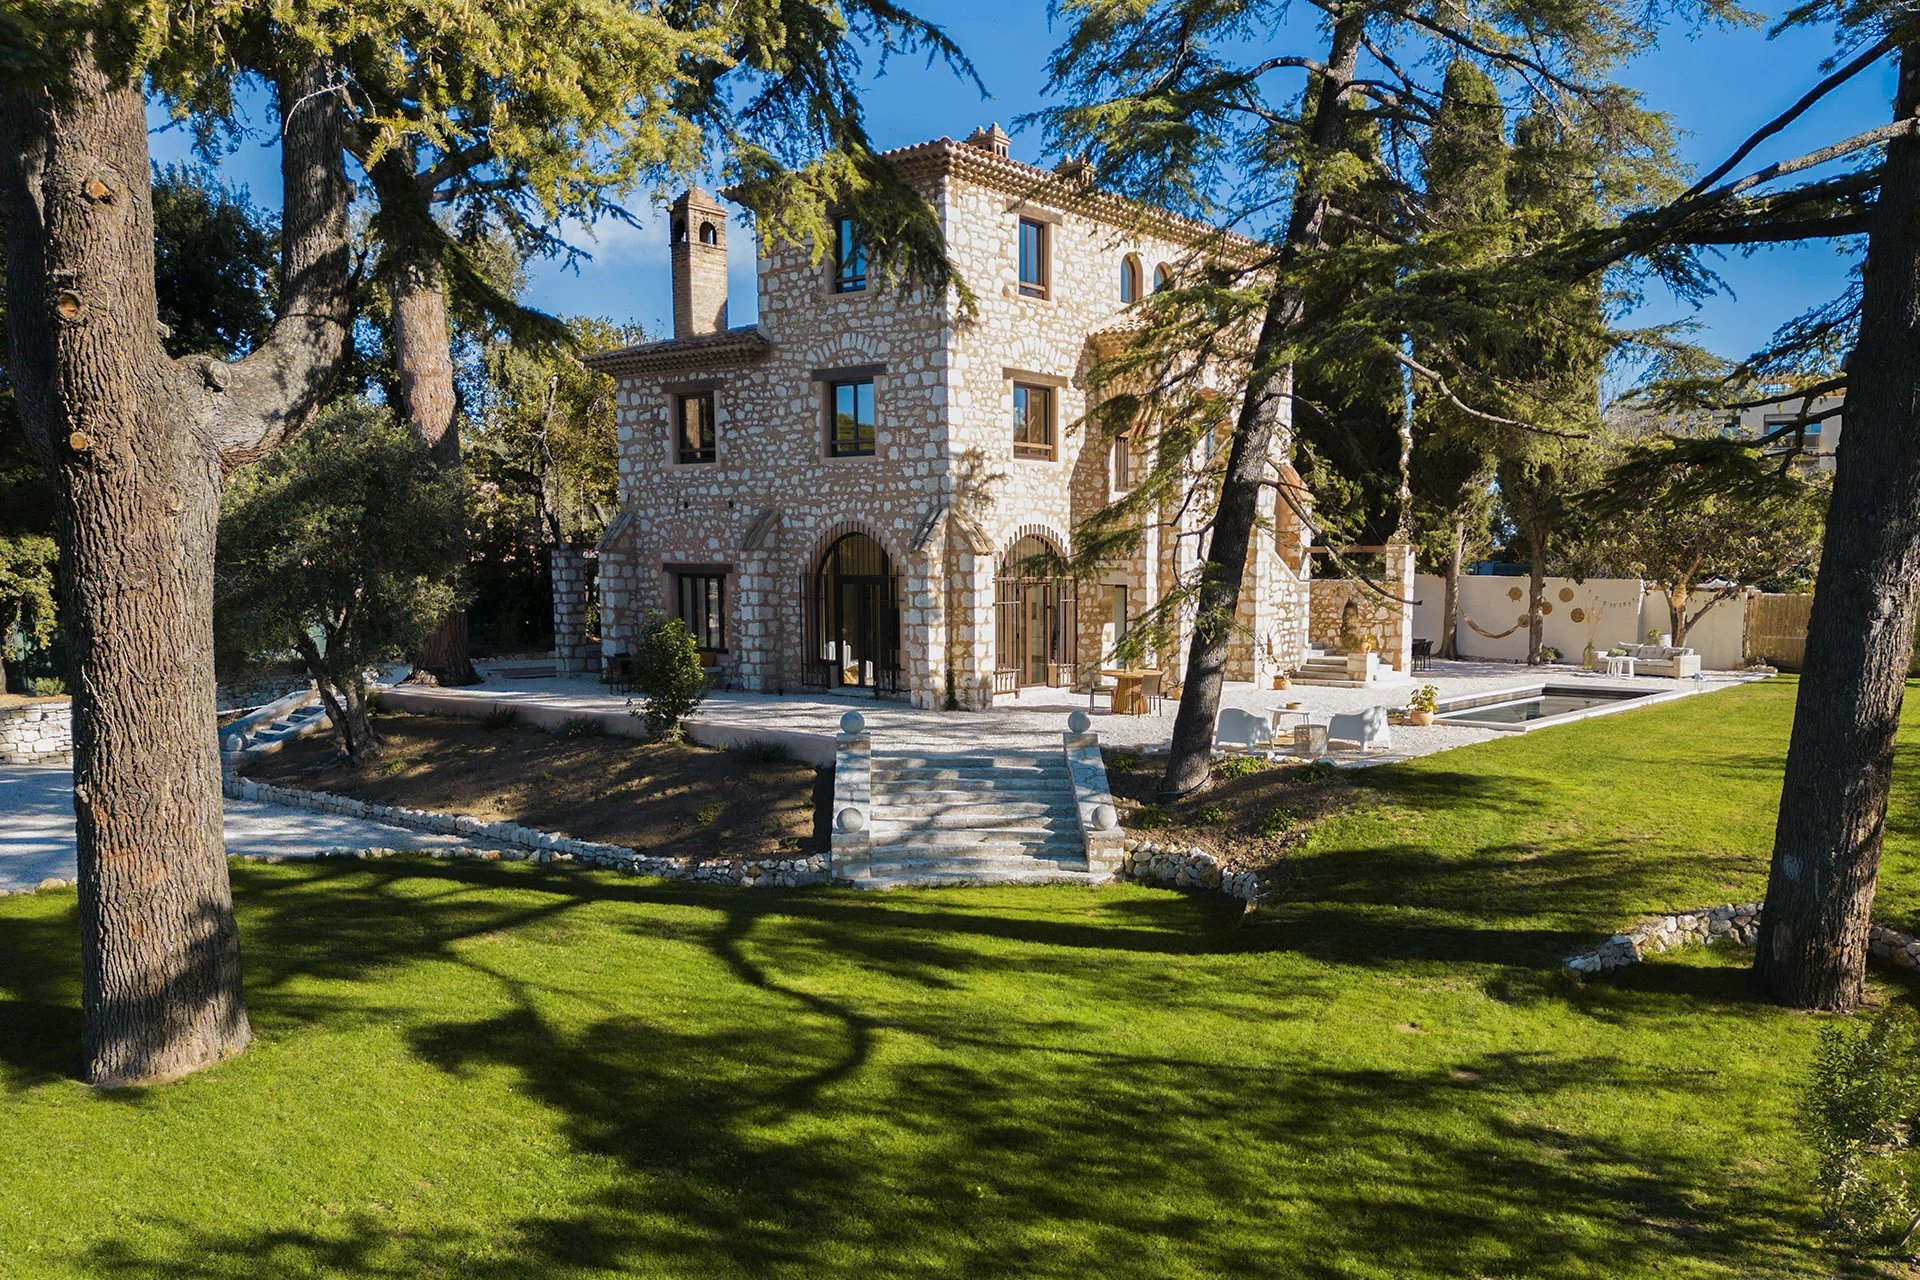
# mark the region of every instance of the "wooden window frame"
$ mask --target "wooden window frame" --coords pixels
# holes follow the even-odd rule
[[[677,466],[709,465],[717,461],[717,403],[714,391],[709,388],[676,393],[674,397],[674,455]],[[689,402],[703,402],[707,440],[704,449],[697,445],[689,449],[686,414]]]
[[[859,240],[857,223],[852,217],[841,215],[834,219],[834,247],[831,289],[834,294],[841,295],[866,292],[869,283],[868,258],[865,246]],[[848,240],[852,241],[853,259],[851,265],[845,256]]]
[[[1045,300],[1050,297],[1051,273],[1050,269],[1051,225],[1047,222],[1033,217],[1020,217],[1018,227],[1016,253],[1016,274],[1019,294],[1023,297]],[[1025,274],[1028,258],[1026,250],[1028,228],[1033,228],[1035,244],[1034,262],[1038,277],[1030,280]]]
[[[844,377],[825,380],[825,442],[827,456],[831,458],[851,458],[872,457],[877,454],[877,396],[874,377],[870,376]],[[838,392],[843,388],[854,389],[855,431],[851,447],[844,447],[839,428]],[[867,388],[873,420],[865,425],[857,421],[860,387]],[[862,449],[859,428],[862,424],[867,428],[865,445]]]
[[[1111,492],[1128,493],[1135,485],[1133,473],[1130,442],[1125,435],[1114,437],[1109,454],[1109,475]]]
[[[676,614],[692,632],[696,647],[705,652],[723,653],[727,651],[727,576],[725,572],[709,570],[675,570],[674,575],[675,603]]]
[[[1144,276],[1142,264],[1138,256],[1134,254],[1124,256],[1121,262],[1121,277],[1120,300],[1123,305],[1130,305],[1140,300],[1144,292]]]
[[[1051,461],[1057,459],[1056,388],[1045,384],[1017,381],[1013,385],[1014,432],[1012,448],[1015,459]],[[1032,407],[1035,394],[1042,397],[1045,441],[1031,439],[1030,429],[1035,420]],[[1026,401],[1025,412],[1021,412],[1023,395]]]

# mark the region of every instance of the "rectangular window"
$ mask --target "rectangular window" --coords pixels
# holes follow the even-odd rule
[[[1126,492],[1132,488],[1131,460],[1129,441],[1123,436],[1115,439],[1112,446],[1110,466],[1111,470],[1111,487],[1116,492]]]
[[[1110,586],[1112,615],[1114,627],[1114,640],[1116,647],[1128,634],[1130,624],[1129,609],[1129,588],[1123,584]]]
[[[1018,458],[1053,459],[1055,454],[1052,388],[1016,383],[1013,389],[1014,456]]]
[[[835,457],[870,456],[876,452],[874,384],[871,380],[828,383],[828,410],[830,417],[828,441],[828,454]]]
[[[678,616],[688,625],[698,649],[719,651],[726,648],[725,621],[725,576],[717,574],[677,574],[676,578]]]
[[[852,218],[841,217],[836,220],[833,289],[836,294],[864,291],[867,286],[867,252],[860,239],[857,225]]]
[[[676,396],[677,434],[677,461],[682,464],[712,463],[716,455],[716,439],[714,393],[710,391]]]
[[[1048,262],[1048,229],[1046,224],[1032,219],[1022,218],[1019,224],[1019,291],[1025,297],[1048,298],[1049,277]]]

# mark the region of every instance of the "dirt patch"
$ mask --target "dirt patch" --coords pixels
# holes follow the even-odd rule
[[[1290,850],[1300,846],[1318,822],[1353,805],[1360,790],[1346,772],[1324,764],[1232,758],[1215,761],[1213,781],[1198,794],[1175,801],[1162,801],[1156,794],[1167,763],[1164,755],[1144,756],[1124,751],[1106,750],[1104,756],[1122,828],[1129,833],[1179,847],[1197,847],[1226,859],[1237,869],[1259,869],[1283,864]]]
[[[793,856],[825,852],[833,774],[751,749],[727,750],[608,737],[555,735],[520,725],[490,728],[475,720],[388,713],[376,720],[385,756],[362,769],[347,765],[329,736],[299,739],[248,767],[247,776],[267,782],[326,791],[378,803],[504,820],[581,839],[629,846],[652,855],[685,858]]]

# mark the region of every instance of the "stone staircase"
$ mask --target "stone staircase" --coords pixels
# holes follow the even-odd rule
[[[1350,678],[1345,657],[1337,654],[1330,654],[1309,650],[1303,666],[1293,673],[1292,679],[1295,684],[1320,687],[1355,688],[1365,688],[1367,683]]]
[[[1029,753],[1001,752],[986,754],[874,753],[871,763],[871,858],[869,875],[859,879],[874,886],[1008,884],[1098,881],[1091,875],[1067,765],[1058,751]]]

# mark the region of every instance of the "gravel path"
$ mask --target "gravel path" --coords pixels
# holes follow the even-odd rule
[[[0,890],[31,889],[47,878],[71,881],[76,875],[70,769],[64,767],[0,765]],[[309,856],[329,849],[487,847],[464,838],[420,832],[376,822],[228,798],[225,802],[225,839],[230,853],[249,855]]]

